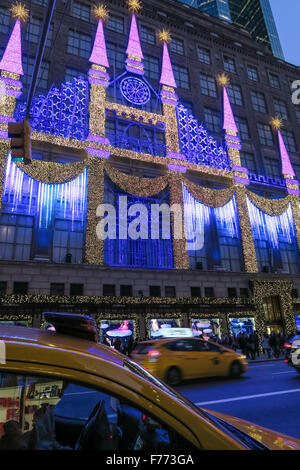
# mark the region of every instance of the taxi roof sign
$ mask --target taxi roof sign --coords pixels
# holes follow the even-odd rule
[[[177,337],[175,338],[184,337],[193,337],[193,332],[191,328],[162,328],[160,332],[162,337],[166,338]]]

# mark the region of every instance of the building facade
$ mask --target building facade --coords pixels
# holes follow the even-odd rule
[[[0,221],[0,312],[3,320],[21,320],[39,325],[43,311],[65,311],[96,315],[102,333],[108,329],[131,330],[138,337],[150,337],[153,324],[202,328],[219,335],[257,330],[260,336],[266,330],[294,332],[299,318],[299,265],[300,219],[298,178],[299,158],[298,109],[291,104],[290,85],[297,78],[298,68],[273,58],[270,52],[236,27],[198,13],[191,18],[187,10],[166,2],[147,2],[139,14],[130,14],[124,5],[113,1],[109,2],[109,19],[91,20],[81,3],[73,2],[71,14],[65,15],[59,2],[53,25],[52,47],[47,53],[49,75],[43,86],[49,89],[34,98],[31,111],[33,163],[28,166],[11,158],[7,122],[24,118],[26,95],[26,53],[28,42],[23,41],[28,23],[10,22],[0,66],[1,71],[1,189],[2,199]],[[157,236],[150,236],[151,220],[147,219],[146,233],[136,229],[136,237],[128,237],[128,231],[135,218],[131,208],[138,203],[148,210],[161,204],[179,207],[184,236],[176,237],[176,219],[173,212],[165,229],[171,236],[163,237],[163,222],[158,216]],[[116,237],[98,238],[103,204],[110,204],[115,210]],[[276,115],[283,119],[286,127],[272,131],[269,122]],[[161,33],[159,45],[154,27],[159,30],[169,28],[173,40],[168,45],[168,35]],[[196,248],[189,244],[194,236],[200,240]],[[33,13],[41,12],[39,5]]]

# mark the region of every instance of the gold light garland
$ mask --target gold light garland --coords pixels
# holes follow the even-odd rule
[[[151,178],[141,177],[134,176],[123,173],[110,165],[109,162],[105,162],[104,166],[107,173],[110,179],[118,186],[124,191],[131,194],[135,196],[145,197],[149,197],[160,193],[167,186],[168,182],[168,176],[163,176],[155,178]]]
[[[82,161],[74,163],[65,163],[65,164],[54,162],[46,162],[33,159],[31,165],[26,165],[22,162],[15,162],[18,167],[26,174],[37,181],[44,183],[53,184],[59,184],[67,182],[72,180],[78,177],[84,171],[87,166],[87,158]]]
[[[278,199],[268,199],[258,195],[246,189],[246,194],[249,198],[252,203],[265,213],[272,216],[278,216],[284,213],[287,209],[290,202],[292,202],[292,197],[293,196],[289,195],[284,198]]]
[[[241,231],[241,239],[244,259],[245,271],[249,273],[253,273],[258,271],[258,267],[257,262],[256,253],[253,236],[247,204],[246,195],[246,189],[244,185],[238,184],[235,187],[235,192],[238,211],[239,222]]]
[[[190,194],[199,202],[207,206],[217,208],[222,207],[226,204],[232,199],[235,192],[235,188],[233,186],[226,189],[218,190],[213,189],[209,188],[201,187],[190,181],[184,176],[183,182],[187,189]]]
[[[28,327],[32,327],[33,323],[33,315],[21,313],[19,314],[6,314],[0,313],[0,321],[26,321]],[[1,326],[1,322],[0,324]]]

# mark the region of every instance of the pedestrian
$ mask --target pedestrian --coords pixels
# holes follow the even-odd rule
[[[266,333],[265,333],[263,338],[264,350],[268,357],[269,360],[271,357],[271,347],[269,335]]]
[[[121,352],[121,341],[119,337],[117,337],[114,342],[113,345],[114,348],[120,352]]]

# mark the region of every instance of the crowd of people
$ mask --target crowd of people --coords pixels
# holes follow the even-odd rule
[[[239,350],[249,359],[253,360],[263,355],[267,358],[278,358],[285,353],[284,345],[289,339],[288,335],[272,332],[271,334],[265,333],[261,340],[261,345],[260,343],[258,334],[255,332],[251,334],[241,333],[238,335],[227,335],[221,338],[216,337],[212,340],[230,349]]]

